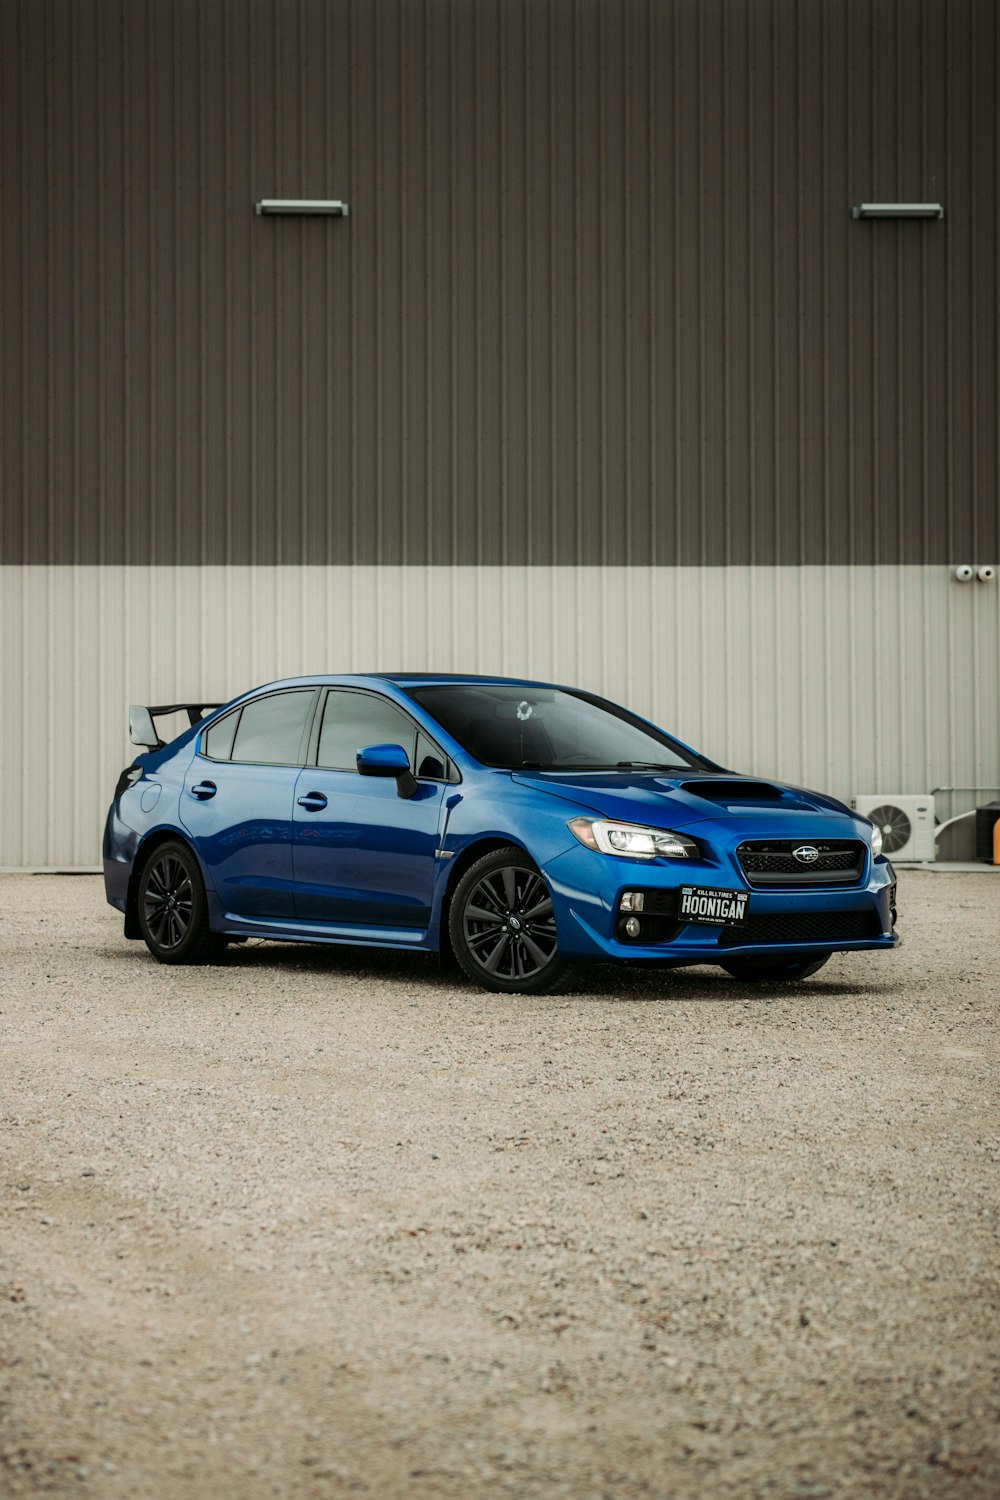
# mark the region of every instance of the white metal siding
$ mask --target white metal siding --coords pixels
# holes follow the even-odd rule
[[[117,773],[133,756],[126,729],[127,705],[199,697],[224,699],[273,678],[309,672],[421,669],[522,675],[586,686],[632,705],[725,764],[850,796],[856,790],[920,793],[938,785],[986,785],[1000,778],[1000,584],[957,584],[942,566],[697,568],[187,567],[10,566],[0,569],[2,692],[0,866],[90,866],[99,861],[101,826]],[[942,816],[987,799],[972,796],[945,801]]]

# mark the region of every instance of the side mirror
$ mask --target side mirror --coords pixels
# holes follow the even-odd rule
[[[147,707],[140,705],[132,705],[129,709],[129,736],[132,743],[152,750],[160,747],[162,743],[157,735],[151,715]]]
[[[360,775],[383,777],[392,777],[396,779],[398,796],[405,799],[411,798],[417,789],[417,783],[410,769],[409,758],[402,746],[395,744],[384,744],[359,749],[356,756],[357,769]]]

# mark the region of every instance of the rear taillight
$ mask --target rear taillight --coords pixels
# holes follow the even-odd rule
[[[135,783],[142,775],[142,766],[134,763],[122,771],[117,782],[114,795],[116,800],[131,785]]]

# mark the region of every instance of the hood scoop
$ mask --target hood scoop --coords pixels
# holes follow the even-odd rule
[[[727,804],[754,801],[781,801],[782,793],[777,787],[763,782],[732,780],[705,780],[683,782],[683,791],[706,800]]]

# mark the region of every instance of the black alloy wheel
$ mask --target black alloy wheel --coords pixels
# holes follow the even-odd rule
[[[754,982],[777,982],[801,980],[810,977],[823,967],[832,955],[828,953],[815,958],[805,958],[797,960],[750,959],[733,959],[720,966],[736,980]]]
[[[476,983],[489,990],[506,993],[539,993],[553,989],[566,971],[567,965],[559,956],[552,897],[540,873],[522,849],[510,845],[480,858],[461,878],[451,906],[449,928],[454,954],[465,974]]]
[[[138,920],[141,933],[149,950],[160,962],[173,964],[196,963],[217,955],[225,943],[210,932],[208,924],[208,909],[203,879],[195,856],[187,846],[177,840],[156,847],[143,869],[138,890]]]

